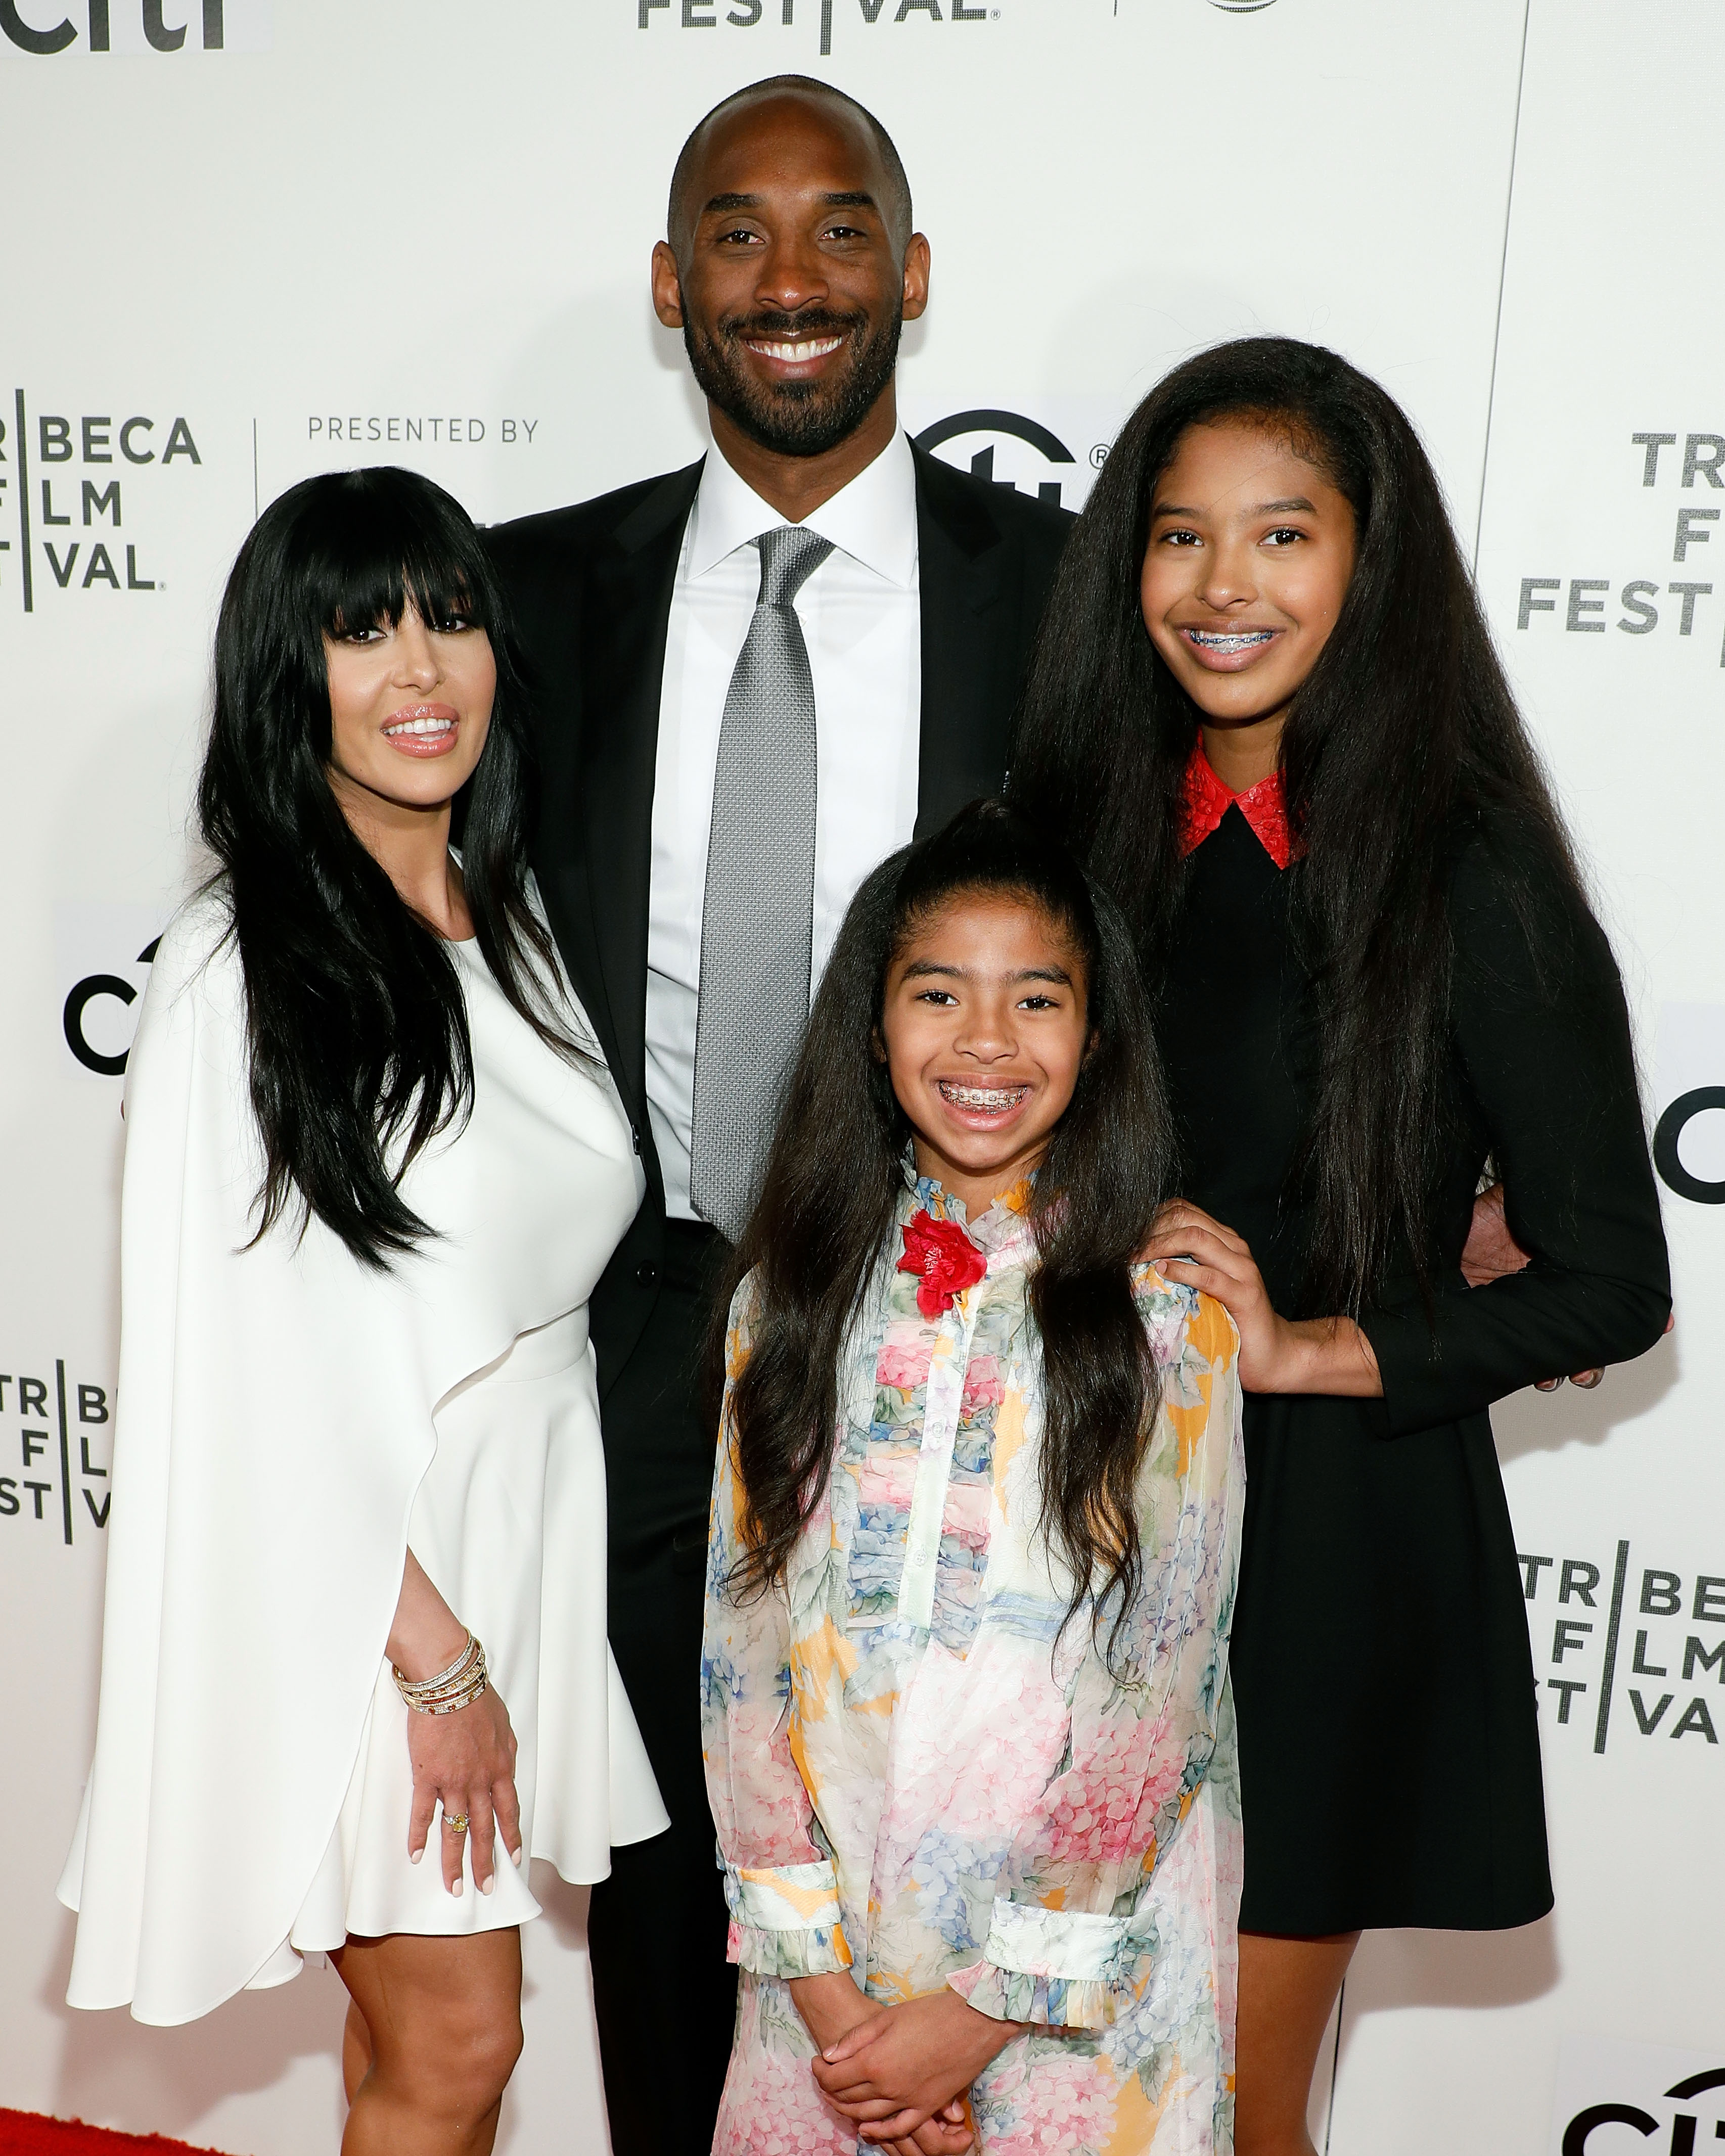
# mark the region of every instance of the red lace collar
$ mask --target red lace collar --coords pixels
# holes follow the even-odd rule
[[[1285,870],[1301,850],[1294,839],[1286,815],[1281,776],[1276,770],[1243,793],[1235,793],[1216,775],[1205,756],[1201,735],[1194,743],[1186,769],[1181,839],[1182,855],[1190,853],[1217,829],[1230,806],[1237,805],[1254,833],[1278,868]]]

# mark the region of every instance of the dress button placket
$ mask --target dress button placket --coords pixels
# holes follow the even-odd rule
[[[926,1389],[922,1443],[906,1533],[906,1548],[897,1609],[899,1620],[924,1629],[932,1627],[939,1553],[953,1453],[971,1345],[988,1279],[988,1275],[958,1296],[939,1321]]]

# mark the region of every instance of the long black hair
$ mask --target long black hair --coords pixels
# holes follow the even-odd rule
[[[1408,418],[1382,388],[1332,351],[1290,339],[1257,337],[1219,346],[1166,375],[1125,424],[1069,542],[1040,634],[1021,708],[1009,793],[1049,814],[1125,911],[1154,987],[1185,890],[1179,839],[1182,783],[1200,716],[1150,641],[1138,596],[1153,490],[1193,425],[1231,420],[1278,431],[1348,500],[1357,523],[1356,567],[1335,626],[1290,711],[1280,747],[1286,804],[1305,855],[1291,870],[1295,932],[1316,993],[1317,1065],[1313,1106],[1295,1178],[1312,1209],[1306,1308],[1358,1314],[1408,1250],[1422,1286],[1430,1284],[1432,1229],[1428,1194],[1442,1158],[1452,949],[1447,907],[1455,855],[1473,834],[1495,844],[1512,904],[1527,925],[1537,957],[1553,957],[1554,891],[1585,906],[1568,838],[1504,676],[1430,464]]]
[[[1167,1190],[1171,1143],[1147,995],[1125,922],[1044,828],[996,802],[968,807],[942,832],[891,857],[862,886],[846,916],[817,995],[767,1164],[760,1198],[736,1252],[734,1280],[754,1272],[752,1353],[732,1394],[736,1457],[746,1504],[747,1547],[735,1585],[746,1593],[778,1581],[830,1472],[839,1360],[850,1327],[888,1243],[905,1183],[909,1128],[879,1048],[888,970],[910,939],[942,908],[970,896],[1014,897],[1038,910],[1070,947],[1081,968],[1089,1046],[1073,1095],[1037,1175],[1030,1214],[1039,1250],[1029,1296],[1040,1339],[1044,1388],[1043,1524],[1077,1578],[1074,1609],[1090,1593],[1122,1613],[1142,1569],[1134,1507],[1135,1481],[1158,1401],[1157,1383],[1127,1270]]]
[[[329,782],[332,737],[325,636],[401,619],[410,607],[431,626],[459,618],[486,631],[496,660],[497,685],[486,742],[465,793],[462,875],[480,949],[505,996],[542,1038],[565,1054],[580,1052],[556,1012],[554,949],[527,900],[526,825],[531,773],[520,662],[484,545],[460,505],[420,474],[386,466],[317,476],[295,485],[264,511],[241,548],[224,592],[216,636],[214,715],[198,797],[202,835],[217,859],[244,975],[251,1098],[265,1155],[258,1235],[285,1215],[317,1216],[367,1265],[381,1269],[431,1232],[400,1194],[401,1174],[429,1141],[467,1111],[473,1093],[470,1040],[460,983],[444,941],[408,906],[346,820]]]

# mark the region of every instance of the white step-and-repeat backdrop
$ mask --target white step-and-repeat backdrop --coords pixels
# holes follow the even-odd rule
[[[936,262],[932,310],[906,337],[903,407],[948,458],[1078,506],[1124,413],[1168,363],[1218,336],[1270,328],[1337,346],[1404,401],[1435,453],[1507,658],[1582,841],[1631,988],[1678,1276],[1677,1335],[1595,1394],[1517,1398],[1497,1414],[1539,1671],[1558,1912],[1514,1936],[1378,1935],[1362,1948],[1314,2100],[1314,2133],[1337,2156],[1599,2156],[1712,2145],[1725,2101],[1719,1825],[1725,1800],[1725,1482],[1713,1406],[1725,1386],[1725,959],[1719,942],[1725,735],[1725,292],[1718,275],[1716,87],[1725,74],[1719,0],[1461,0],[1399,10],[1359,0],[528,0],[496,9],[444,0],[0,0],[0,722],[5,774],[0,918],[0,1710],[13,1825],[0,1951],[0,2104],[170,2133],[247,2156],[301,2156],[337,2138],[339,1986],[323,1971],[172,2032],[64,2008],[70,1924],[52,1897],[90,1743],[114,1399],[119,1079],[149,949],[192,872],[186,830],[219,583],[258,506],[308,471],[390,459],[425,468],[486,521],[572,500],[688,460],[703,437],[679,341],[651,318],[645,274],[675,150],[698,114],[731,87],[781,69],[828,75],[875,108],[900,141]],[[509,2156],[603,2146],[576,1897],[556,1890],[529,1943],[529,2050],[506,2110]]]

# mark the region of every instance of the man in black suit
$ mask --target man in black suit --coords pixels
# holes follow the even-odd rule
[[[841,92],[803,78],[776,78],[730,97],[699,125],[679,159],[652,285],[660,321],[680,330],[709,408],[715,453],[693,466],[491,534],[535,678],[543,788],[535,867],[553,930],[634,1123],[648,1196],[592,1300],[609,1485],[611,1641],[673,1822],[669,1834],[615,1853],[612,1876],[593,1893],[589,1939],[613,2135],[619,2156],[708,2149],[728,2051],[735,1994],[701,1757],[698,1686],[706,1525],[716,1431],[701,1342],[788,1042],[850,896],[878,860],[1004,780],[1010,716],[1070,520],[1064,511],[958,473],[912,446],[897,427],[894,376],[901,326],[926,307],[929,261],[898,155],[879,123]]]

